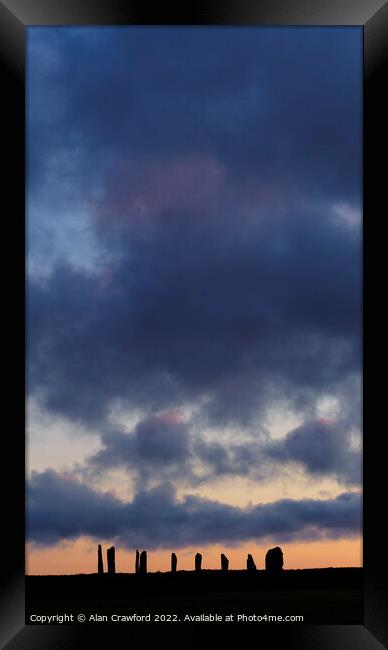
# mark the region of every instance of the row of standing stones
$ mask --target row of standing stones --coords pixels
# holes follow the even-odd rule
[[[265,570],[272,573],[279,573],[283,568],[283,553],[280,547],[275,547],[267,551],[265,558]],[[147,574],[147,550],[140,553],[136,549],[135,570],[135,574]],[[112,574],[116,573],[115,562],[115,547],[113,546],[107,549],[107,573]],[[104,573],[102,550],[101,545],[98,545],[98,574]],[[195,571],[200,572],[202,568],[202,555],[198,552],[195,556]],[[256,566],[251,554],[247,555],[247,571],[256,571]],[[228,571],[229,567],[229,560],[222,552],[221,557],[221,571]],[[174,573],[177,571],[177,557],[175,553],[171,553],[171,572]]]

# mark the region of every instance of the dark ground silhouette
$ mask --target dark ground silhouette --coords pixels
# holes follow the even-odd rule
[[[31,613],[52,614],[63,612],[107,614],[116,613],[164,613],[177,615],[216,613],[224,614],[291,615],[303,615],[305,624],[363,624],[363,570],[359,568],[328,568],[324,569],[283,570],[274,575],[267,571],[221,570],[181,571],[161,573],[129,574],[86,574],[62,576],[26,576],[26,622]]]

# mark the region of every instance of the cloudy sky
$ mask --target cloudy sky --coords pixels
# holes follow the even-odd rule
[[[167,570],[171,550],[178,553],[178,568],[192,568],[194,551],[203,551],[205,568],[219,567],[219,553],[226,550],[233,568],[242,568],[250,551],[261,568],[266,547],[282,545],[287,567],[361,565],[361,147],[362,31],[358,28],[150,28],[32,27],[28,29],[28,427],[28,571],[32,573],[95,572],[97,543],[116,545],[118,570],[131,570],[134,549],[149,550],[151,570]]]

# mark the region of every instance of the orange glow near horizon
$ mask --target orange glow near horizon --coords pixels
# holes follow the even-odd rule
[[[263,545],[247,542],[234,547],[229,547],[223,543],[202,547],[198,545],[181,549],[163,549],[148,552],[148,571],[170,571],[170,557],[172,551],[176,552],[178,559],[178,570],[194,570],[194,554],[199,551],[203,554],[202,568],[207,569],[220,569],[220,553],[225,553],[229,560],[229,569],[246,569],[246,558],[248,553],[252,554],[258,569],[263,569],[265,554],[269,547],[278,545],[274,542]],[[75,542],[59,544],[51,548],[37,548],[27,545],[26,558],[26,574],[33,575],[95,573],[97,569],[97,543],[87,538],[81,538]],[[284,569],[293,569],[362,566],[362,537],[353,539],[289,543],[280,544],[284,554]],[[121,573],[134,572],[135,552],[116,545],[116,572]],[[111,543],[102,541],[104,565],[106,571],[106,549]]]

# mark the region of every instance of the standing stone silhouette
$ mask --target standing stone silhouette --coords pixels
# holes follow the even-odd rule
[[[115,547],[113,546],[107,549],[107,556],[108,574],[115,574]]]
[[[251,554],[248,554],[247,559],[247,570],[250,571],[256,571],[256,567],[255,563]]]
[[[223,554],[221,554],[221,569],[224,571],[228,571],[229,563],[229,561],[227,557]]]
[[[98,574],[103,574],[104,572],[103,566],[102,549],[101,545],[99,543],[98,548]]]
[[[146,574],[147,572],[147,553],[146,551],[142,551],[140,554],[139,569],[139,573],[142,574]]]
[[[140,558],[139,550],[136,550],[135,568],[135,573],[138,574],[139,572],[139,556]]]
[[[175,553],[172,553],[171,556],[171,572],[175,573],[177,568],[177,557]]]
[[[270,573],[278,573],[282,571],[283,565],[283,553],[280,547],[275,547],[268,550],[265,557],[265,566],[266,570]]]
[[[199,553],[198,552],[195,556],[195,570],[196,572],[200,572],[201,570],[202,559],[202,555]]]

